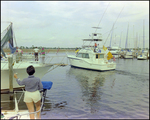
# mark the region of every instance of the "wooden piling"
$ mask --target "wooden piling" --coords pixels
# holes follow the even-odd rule
[[[13,100],[13,64],[12,66],[13,62],[13,56],[11,54],[8,58],[8,62],[9,74],[9,88],[10,96],[10,100]]]
[[[16,59],[16,63],[19,63],[19,54],[17,52]]]

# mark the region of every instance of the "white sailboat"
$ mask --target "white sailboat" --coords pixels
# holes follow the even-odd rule
[[[127,49],[124,51],[124,59],[133,59],[133,55],[131,50]]]
[[[129,49],[128,48],[128,35],[129,23],[128,26],[127,31],[126,42],[125,46],[124,57],[123,55],[124,59],[133,59],[133,55],[131,50]]]
[[[142,53],[141,55],[138,55],[137,60],[146,60],[147,58],[147,56],[146,55]]]
[[[15,105],[15,109],[13,110],[3,110],[1,107],[1,119],[5,120],[7,119],[11,120],[15,119],[19,120],[17,119],[22,119],[27,120],[25,119],[30,119],[30,114],[34,114],[36,119],[38,117],[36,116],[38,112],[42,112],[43,110],[43,108],[46,96],[47,90],[50,90],[52,88],[53,82],[49,81],[42,81],[43,87],[43,89],[39,90],[41,94],[41,106],[39,110],[31,113],[31,112],[28,111],[28,109],[22,110],[20,110],[19,105],[18,106],[20,100],[22,99],[23,100],[22,98],[24,94],[24,91],[14,91],[14,102],[13,102]],[[19,100],[17,100],[17,95],[18,97],[17,93],[21,93],[20,98],[19,96]]]
[[[115,46],[112,46],[111,44],[113,32],[113,29],[112,32],[110,40],[109,50],[115,58],[120,58],[121,57],[120,53],[121,51],[121,47],[120,49],[119,45],[117,46],[115,41]],[[121,36],[120,38],[120,43],[121,41]],[[116,40],[116,37],[115,38]]]
[[[143,21],[143,49],[140,55],[137,56],[137,60],[146,60],[147,58],[147,54],[148,52],[144,50],[145,45],[144,47],[145,43],[144,36],[145,38],[144,33],[144,19]]]
[[[40,77],[38,78],[42,78],[46,72],[54,65],[50,64],[45,64],[41,63],[38,61],[22,61],[24,60],[17,62],[17,61],[14,56],[15,55],[11,54],[6,57],[4,61],[2,59],[1,62],[1,92],[6,91],[10,90],[9,89],[9,67],[8,63],[9,64],[7,59],[10,57],[14,58],[13,59],[13,65],[12,63],[13,69],[13,73],[18,73],[18,77],[22,80],[23,78],[27,78],[28,76],[28,74],[26,72],[26,68],[31,65],[33,65],[35,68],[35,74],[33,75]],[[3,51],[3,47],[9,42],[7,41],[11,41],[13,47],[13,37],[12,22],[7,28],[5,32],[5,34],[3,38],[1,40],[1,50],[3,55],[6,56],[5,52]],[[19,86],[15,79],[13,77],[13,87],[14,89],[19,88],[25,87],[23,86]]]
[[[120,58],[121,57],[120,52],[121,52],[121,48],[119,47],[113,47],[109,48],[110,51],[115,58]]]
[[[77,54],[73,55],[68,55],[67,53],[68,60],[69,58],[70,64],[71,66],[81,68],[93,70],[104,71],[111,70],[115,70],[116,68],[116,63],[112,61],[110,61],[107,59],[107,55],[106,51],[102,49],[98,49],[98,47],[95,48],[94,46],[90,45],[86,46],[84,45],[81,50],[79,50]],[[95,42],[95,43],[103,40],[100,37],[101,34],[99,33],[93,33],[92,35],[92,39],[83,39],[83,41],[89,41],[91,44],[91,42]],[[94,38],[95,35],[98,38]]]

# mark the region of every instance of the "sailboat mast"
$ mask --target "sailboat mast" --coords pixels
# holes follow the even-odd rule
[[[113,25],[111,33],[112,32],[111,34],[110,43],[109,47],[111,47],[111,43],[113,34],[114,24]]]
[[[134,48],[136,48],[135,43],[134,32],[134,24],[133,26],[133,38],[134,44]]]
[[[127,46],[128,39],[128,35],[129,23],[128,24],[127,33],[126,37],[126,41],[125,48],[127,48],[128,44]]]
[[[143,21],[143,50],[145,47],[145,41],[144,36],[145,38],[144,33],[144,19]]]
[[[121,43],[122,31],[121,33],[120,40],[119,47],[121,47]]]
[[[136,48],[138,48],[138,33],[136,31]]]

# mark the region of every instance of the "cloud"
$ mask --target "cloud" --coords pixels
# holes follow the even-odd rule
[[[113,24],[117,19],[115,26],[116,28],[113,33],[120,37],[121,31],[124,37],[121,39],[125,40],[127,29],[128,21],[130,26],[130,37],[133,32],[133,24],[136,33],[137,31],[142,37],[143,31],[142,33],[143,25],[143,20],[145,20],[145,35],[149,38],[149,5],[147,1],[108,1],[110,2],[104,1],[1,1],[1,21],[9,21],[13,22],[14,29],[16,37],[18,40],[20,45],[26,41],[30,40],[30,44],[26,43],[27,45],[31,45],[31,40],[33,44],[35,40],[39,42],[34,43],[44,46],[49,46],[45,43],[50,43],[50,47],[52,45],[67,46],[68,43],[72,46],[82,45],[82,39],[87,38],[89,34],[96,31],[90,27],[96,27],[98,26],[103,28],[99,30],[103,35],[105,41],[109,33],[112,28]],[[119,17],[118,16],[121,10],[122,11]],[[116,37],[117,41],[119,40],[119,37]],[[110,40],[110,35],[108,41]],[[104,15],[102,19],[103,13]],[[108,34],[103,34],[106,33]]]

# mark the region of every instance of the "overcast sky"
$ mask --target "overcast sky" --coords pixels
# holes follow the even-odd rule
[[[53,47],[82,47],[83,43],[82,39],[89,38],[91,34],[95,32],[95,29],[91,27],[101,27],[101,29],[98,29],[97,32],[101,33],[103,41],[99,44],[103,47],[103,43],[107,48],[110,44],[111,39],[111,46],[118,46],[121,38],[121,47],[125,49],[125,44],[126,40],[128,23],[129,23],[128,38],[128,47],[135,47],[137,41],[137,46],[143,47],[143,22],[144,20],[145,47],[149,47],[149,1],[109,1],[49,1],[1,1],[1,34],[8,24],[7,21],[11,21],[13,24],[13,28],[17,44],[17,46],[26,46],[31,47],[32,45],[36,46]],[[112,28],[115,22],[112,38],[110,32]]]

